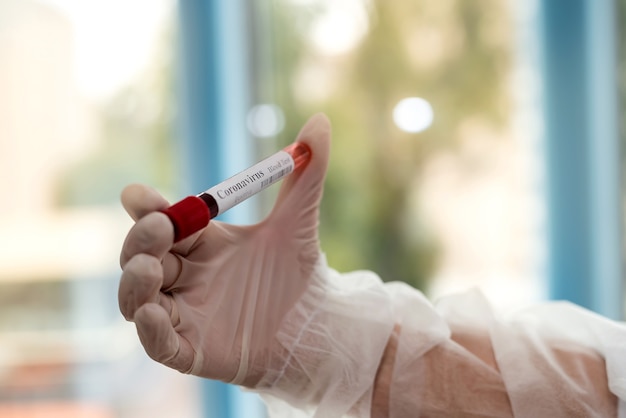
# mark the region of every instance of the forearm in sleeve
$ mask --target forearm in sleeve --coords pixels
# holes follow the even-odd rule
[[[616,325],[568,304],[556,304],[541,312],[530,311],[507,319],[496,318],[481,295],[475,291],[462,295],[453,296],[433,307],[446,322],[451,335],[424,353],[415,353],[412,348],[421,333],[419,327],[409,319],[407,328],[398,323],[387,345],[376,379],[372,416],[393,418],[414,416],[441,417],[457,416],[510,417],[607,417],[618,416],[618,398],[610,390],[606,364],[602,351],[607,350],[602,338],[592,338],[594,332],[602,333],[603,325]],[[558,329],[566,326],[582,328],[571,335]],[[590,338],[581,338],[587,332]],[[407,309],[404,318],[410,317]]]
[[[626,373],[616,373],[611,370],[626,355],[626,348],[614,347],[613,341],[621,337],[626,342],[626,331],[622,325],[609,321],[567,304],[557,304],[505,318],[496,317],[483,297],[477,292],[448,297],[434,305],[420,292],[402,283],[384,283],[370,272],[341,274],[321,266],[314,291],[296,306],[277,336],[283,348],[279,358],[275,358],[258,388],[267,402],[271,417],[369,417],[394,418],[417,417],[539,417],[612,417],[621,412],[620,385]]]

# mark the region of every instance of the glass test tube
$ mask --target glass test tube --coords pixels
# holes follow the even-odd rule
[[[276,153],[266,158],[245,170],[195,196],[189,196],[166,209],[162,210],[172,222],[175,234],[174,241],[179,241],[207,226],[210,220],[280,180],[305,164],[309,161],[311,154],[310,148],[306,144],[299,142],[295,142]]]

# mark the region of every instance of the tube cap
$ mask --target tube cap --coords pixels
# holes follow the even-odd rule
[[[188,196],[188,197],[161,211],[169,217],[174,227],[174,242],[177,242],[204,228],[208,225],[211,218],[209,209],[203,200],[196,196]]]

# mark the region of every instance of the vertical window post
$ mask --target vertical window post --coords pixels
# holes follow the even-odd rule
[[[185,143],[184,164],[187,168],[186,179],[187,194],[198,193],[252,164],[250,140],[246,128],[246,113],[249,107],[249,93],[247,27],[245,20],[247,15],[246,0],[187,0],[178,2],[180,39],[179,76],[180,103],[178,116],[179,128]],[[253,418],[265,416],[262,405],[257,396],[244,393],[234,386],[208,380],[201,380],[201,391],[204,416],[208,418],[226,418],[243,416]],[[221,220],[239,223],[248,223],[252,217],[252,208],[244,203],[221,216]]]
[[[615,67],[616,63],[614,1],[574,0],[542,0],[545,118],[547,192],[548,264],[549,293],[551,298],[568,300],[615,319],[622,318],[621,251],[620,175],[619,140],[616,118],[617,107]]]

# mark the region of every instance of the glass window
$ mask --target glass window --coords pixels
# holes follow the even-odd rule
[[[340,270],[371,269],[385,280],[403,280],[434,297],[478,285],[498,308],[514,308],[544,297],[545,228],[542,98],[539,50],[539,1],[383,0],[256,0],[240,11],[246,19],[249,58],[243,68],[252,89],[242,83],[237,103],[250,100],[247,115],[228,115],[229,132],[248,132],[258,156],[265,156],[292,141],[305,120],[318,111],[326,112],[333,124],[333,147],[321,216],[321,243],[331,265]],[[119,193],[128,182],[149,183],[174,200],[181,196],[185,158],[174,123],[178,111],[174,79],[177,51],[176,1],[172,0],[2,0],[0,8],[0,312],[0,417],[62,416],[67,417],[197,417],[204,413],[196,380],[152,362],[141,349],[133,325],[123,321],[116,305],[119,248],[131,223],[119,204]],[[275,197],[269,192],[257,196],[258,218],[268,211]],[[232,402],[221,386],[213,392],[217,402]],[[240,411],[257,403],[235,399]]]
[[[124,321],[116,305],[120,246],[131,223],[119,204],[119,192],[128,183],[145,182],[172,196],[177,189],[178,145],[172,124],[174,115],[173,60],[176,34],[175,3],[170,0],[116,1],[30,0],[2,0],[0,8],[0,202],[0,417],[58,416],[70,417],[199,417],[196,381],[150,361],[140,346],[133,325]]]
[[[376,271],[385,280],[403,280],[434,296],[478,285],[497,303],[507,307],[523,304],[542,296],[543,212],[540,140],[541,118],[537,40],[537,2],[391,0],[355,0],[335,1],[275,0],[254,2],[253,71],[255,104],[247,122],[261,149],[268,149],[267,138],[275,138],[282,144],[291,141],[306,118],[319,110],[329,114],[333,127],[332,156],[322,213],[322,245],[331,265],[343,271],[366,268]]]

